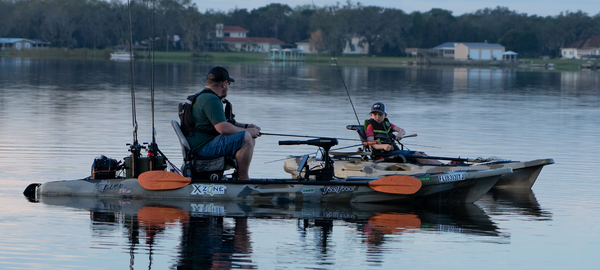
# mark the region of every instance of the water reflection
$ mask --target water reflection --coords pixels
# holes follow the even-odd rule
[[[132,262],[143,245],[151,266],[154,249],[164,249],[159,236],[173,230],[179,230],[177,260],[174,264],[178,269],[193,269],[204,267],[223,269],[241,268],[252,269],[258,266],[252,261],[253,245],[249,221],[260,219],[297,220],[297,232],[305,246],[313,246],[316,253],[314,260],[325,263],[336,253],[331,247],[336,242],[332,237],[335,227],[343,227],[344,237],[359,239],[359,245],[366,245],[368,257],[375,262],[386,252],[385,243],[393,243],[402,235],[428,232],[465,234],[484,237],[481,241],[497,243],[508,243],[510,236],[502,231],[479,206],[473,204],[459,205],[439,205],[401,206],[370,204],[252,204],[229,202],[177,201],[151,201],[87,198],[55,197],[42,197],[41,202],[45,204],[77,208],[90,211],[92,223],[91,229],[94,236],[105,237],[119,230],[123,231],[122,235],[126,235]],[[282,232],[273,232],[272,238],[280,236]],[[309,235],[315,235],[311,242]]]
[[[345,86],[356,95],[368,95],[373,90],[397,93],[404,90],[423,92],[475,92],[484,90],[489,92],[522,91],[530,91],[532,87],[567,93],[596,91],[600,80],[595,71],[575,72],[521,72],[516,69],[482,68],[392,68],[370,67],[340,67],[339,72],[337,66],[305,66],[303,62],[268,62],[263,65],[229,65],[230,72],[244,84],[242,91],[254,88],[270,90],[286,91],[299,88],[293,78],[310,78],[318,82],[298,86],[319,91],[344,90]],[[5,76],[0,76],[0,84],[14,88],[32,85],[52,90],[56,88],[83,91],[110,88],[129,85],[129,63],[109,61],[64,61],[60,60],[0,57],[0,66]],[[195,87],[203,83],[201,78],[211,64],[203,63],[158,63],[151,65],[145,61],[135,61],[135,81],[139,91],[144,91],[150,84],[151,67],[155,69],[155,81],[157,90],[177,91],[182,88]],[[241,89],[236,84],[236,91]]]
[[[494,189],[489,192],[481,199],[477,203],[492,214],[516,214],[531,218],[531,219],[543,221],[548,220],[552,220],[552,213],[548,210],[542,208],[538,202],[532,190],[530,189],[504,190],[502,189]]]

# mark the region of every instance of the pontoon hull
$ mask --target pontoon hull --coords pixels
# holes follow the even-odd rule
[[[42,184],[32,192],[39,197],[62,196],[74,196],[104,198],[154,199],[169,200],[202,200],[252,202],[330,202],[353,203],[376,202],[403,202],[416,203],[426,201],[461,202],[471,203],[476,201],[480,198],[494,186],[503,174],[512,173],[512,168],[503,169],[414,175],[421,180],[422,186],[415,194],[394,194],[378,192],[369,187],[368,183],[379,178],[353,177],[341,180],[323,181],[269,180],[231,181],[198,181],[179,189],[167,190],[146,190],[141,186],[136,178],[122,179],[54,181]]]
[[[478,163],[463,165],[422,165],[406,163],[364,161],[356,157],[348,157],[341,159],[334,159],[335,163],[334,168],[336,177],[374,177],[397,174],[402,175],[410,175],[423,173],[446,172],[461,170],[484,170],[504,168],[511,168],[513,173],[503,175],[493,188],[531,189],[544,166],[554,164],[553,159],[541,159],[523,162],[514,161],[502,162]],[[285,159],[284,170],[294,176],[300,175],[297,169],[303,157],[298,156],[293,156]],[[320,161],[318,161],[313,158],[309,158],[308,163],[310,167],[318,166]]]

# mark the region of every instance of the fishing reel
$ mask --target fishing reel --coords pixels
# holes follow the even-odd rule
[[[142,173],[147,171],[158,170],[165,170],[167,167],[166,163],[166,159],[155,143],[151,143],[143,142],[143,146],[136,142],[132,144],[128,143],[126,144],[129,148],[129,152],[131,152],[131,155],[124,158],[123,166],[125,170],[125,174],[126,178],[134,178],[138,177]],[[147,155],[143,156],[141,152],[143,148],[147,151]]]

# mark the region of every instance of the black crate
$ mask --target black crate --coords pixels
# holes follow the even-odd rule
[[[119,168],[119,162],[115,159],[107,158],[106,156],[102,156],[95,159],[91,169],[92,173],[92,179],[116,179],[116,173]]]

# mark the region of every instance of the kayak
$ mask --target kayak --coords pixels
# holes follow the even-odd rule
[[[362,203],[405,202],[409,203],[432,202],[459,202],[472,203],[478,200],[494,186],[503,174],[511,173],[513,169],[507,168],[486,170],[470,170],[446,172],[417,174],[410,176],[364,177],[350,177],[325,181],[316,181],[292,179],[252,179],[248,181],[232,180],[221,181],[197,180],[173,189],[166,188],[150,189],[143,187],[140,178],[106,179],[91,179],[56,181],[39,184],[32,184],[26,188],[24,194],[29,197],[40,198],[62,196],[129,199],[192,200],[202,200],[244,202],[307,202]]]
[[[374,161],[369,159],[365,160],[364,156],[371,153],[351,153],[331,152],[335,165],[334,175],[337,177],[375,177],[385,175],[407,175],[437,172],[447,172],[467,170],[486,170],[504,168],[511,168],[513,172],[502,176],[493,188],[506,189],[531,189],[538,177],[544,166],[554,164],[553,159],[540,159],[522,162],[521,161],[499,160],[478,163],[446,164],[440,165],[418,164],[403,162]],[[304,156],[289,156],[284,163],[284,170],[295,177],[302,173],[297,170]],[[309,158],[306,163],[313,167],[317,167],[324,163],[313,156]]]
[[[496,158],[494,157],[486,159],[480,158],[475,159],[446,157],[422,156],[396,156],[392,157],[380,156],[378,160],[372,157],[373,153],[369,151],[363,151],[361,147],[358,152],[351,152],[327,151],[331,155],[330,159],[335,163],[334,176],[339,177],[376,177],[386,175],[408,175],[438,172],[447,172],[467,170],[486,170],[504,168],[511,168],[513,172],[502,176],[494,187],[496,189],[531,189],[544,166],[554,164],[554,159],[540,159],[522,162]],[[288,156],[284,163],[284,170],[294,177],[299,177],[307,169],[324,167],[325,162],[316,156],[302,155],[304,156]],[[412,163],[410,158],[423,158],[450,161],[450,163],[438,165]],[[346,129],[357,131],[361,142],[367,144],[363,125],[348,125]],[[403,137],[416,137],[417,133]]]
[[[340,178],[334,176],[335,165],[329,154],[330,147],[339,144],[336,138],[320,138],[304,141],[279,141],[279,145],[313,145],[323,150],[324,167],[317,169],[303,169],[304,175],[288,179],[259,179],[241,180],[223,175],[223,170],[205,174],[205,169],[211,166],[198,166],[201,161],[184,159],[183,176],[173,172],[166,171],[165,157],[160,155],[149,157],[137,156],[133,154],[125,159],[124,165],[120,165],[114,160],[103,156],[94,160],[92,177],[78,180],[54,181],[41,184],[35,183],[28,186],[23,195],[35,201],[38,197],[61,196],[134,199],[189,200],[203,200],[245,202],[306,202],[359,203],[401,202],[410,203],[433,202],[455,202],[472,203],[478,200],[494,186],[503,175],[512,173],[512,168],[503,168],[484,170],[464,170],[458,171],[417,173],[409,175],[382,175],[374,177],[358,176]],[[182,143],[182,153],[187,156],[190,147]],[[176,133],[180,136],[178,125],[174,125]],[[207,160],[209,164],[214,160]],[[119,177],[122,173],[126,177]]]

